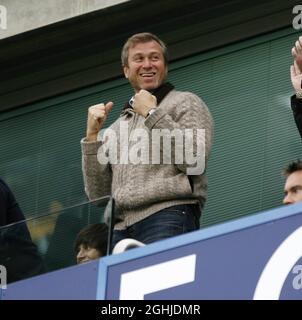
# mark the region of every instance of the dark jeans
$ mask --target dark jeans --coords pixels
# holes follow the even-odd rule
[[[130,238],[135,239],[143,243],[148,244],[163,239],[200,229],[199,219],[201,214],[199,205],[191,204],[184,204],[170,207],[162,210],[138,222],[124,230],[114,230],[111,248],[114,248],[117,242],[126,238]]]

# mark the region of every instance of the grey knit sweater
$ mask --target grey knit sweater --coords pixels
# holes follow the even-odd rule
[[[90,201],[104,196],[112,194],[116,202],[116,206],[120,221],[116,223],[115,229],[123,229],[165,208],[180,204],[200,203],[202,207],[207,195],[207,179],[204,171],[197,175],[187,175],[188,169],[195,164],[189,164],[184,153],[182,162],[178,163],[175,159],[178,148],[176,139],[172,138],[171,153],[171,164],[167,164],[162,157],[160,164],[153,164],[151,153],[155,148],[151,141],[146,148],[140,148],[140,157],[144,152],[149,154],[150,163],[140,163],[136,164],[131,161],[125,164],[121,164],[120,153],[121,142],[125,145],[125,136],[119,134],[122,122],[127,124],[129,129],[128,150],[138,143],[131,135],[137,129],[142,129],[149,134],[150,139],[153,129],[166,129],[170,132],[177,128],[183,131],[187,129],[205,129],[205,145],[204,152],[206,165],[209,157],[213,134],[213,123],[211,115],[205,103],[197,96],[189,92],[183,92],[171,90],[152,114],[146,119],[129,108],[124,111],[120,118],[111,125],[110,129],[117,133],[117,156],[118,162],[103,164],[100,155],[109,155],[104,145],[108,140],[93,142],[81,141],[82,149],[82,165],[85,189]],[[196,156],[198,146],[194,138],[192,139],[193,153]],[[163,152],[163,147],[159,148],[161,155]],[[193,136],[195,138],[195,130]]]

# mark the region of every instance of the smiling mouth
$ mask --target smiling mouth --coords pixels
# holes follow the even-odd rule
[[[82,260],[77,261],[79,262],[77,263],[86,263],[90,261],[91,260],[86,258]]]
[[[140,76],[146,78],[152,77],[155,76],[156,73],[154,72],[151,72],[147,73],[141,73]]]

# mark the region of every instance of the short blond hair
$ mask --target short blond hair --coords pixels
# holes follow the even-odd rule
[[[146,43],[152,41],[156,41],[160,46],[161,47],[164,58],[165,63],[166,67],[168,63],[168,57],[167,48],[164,42],[161,40],[155,35],[151,33],[145,32],[141,33],[135,34],[129,38],[127,40],[124,45],[122,50],[121,57],[122,66],[128,66],[129,50],[131,48],[135,46],[136,44],[141,43]]]

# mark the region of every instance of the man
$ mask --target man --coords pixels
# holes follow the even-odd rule
[[[0,178],[0,227],[3,226],[16,222],[25,220],[25,218],[12,192],[6,183]]]
[[[112,248],[119,241],[126,238],[133,238],[144,243],[148,243],[198,229],[200,215],[206,199],[207,191],[207,180],[203,169],[197,168],[185,157],[180,161],[184,153],[183,143],[192,144],[193,156],[198,161],[203,157],[205,166],[211,150],[213,123],[207,107],[201,99],[192,93],[176,91],[172,85],[166,82],[168,70],[166,45],[156,36],[149,33],[140,33],[129,38],[123,48],[121,56],[124,74],[136,93],[125,107],[120,117],[109,129],[105,130],[102,141],[97,141],[98,133],[103,127],[109,113],[113,106],[113,102],[91,106],[88,112],[87,130],[86,137],[82,140],[83,172],[86,193],[91,200],[109,194],[114,197],[119,220],[115,223]],[[172,145],[168,146],[157,142],[152,137],[159,132],[163,135],[163,140],[170,137]],[[170,132],[183,134],[191,130],[192,136],[174,138]],[[165,160],[169,157],[164,153],[171,150],[171,162]],[[198,134],[205,130],[204,139]],[[153,151],[159,148],[159,154]],[[110,161],[106,162],[109,153]],[[111,151],[116,147],[117,152]],[[134,143],[139,139],[139,143]]]
[[[76,238],[75,244],[75,248],[77,263],[79,264],[91,261],[97,259],[101,257],[106,256],[107,251],[108,237],[108,226],[104,223],[96,223],[98,224],[93,224],[86,227],[80,231]]]
[[[295,44],[295,45],[292,49],[292,55],[294,59],[294,64],[290,66],[291,81],[294,89],[296,93],[291,98],[291,105],[293,112],[295,121],[301,137],[302,139],[302,86],[301,88],[302,80],[302,37],[299,37]]]
[[[12,192],[6,183],[0,178],[0,265],[6,266],[7,274],[7,283],[9,283],[35,276],[44,272],[45,270],[44,264],[39,254],[36,246],[32,241],[30,234],[25,221],[25,218]]]
[[[284,205],[285,204],[293,204],[302,201],[302,160],[298,160],[288,165],[284,171],[284,175],[287,177],[284,188],[284,192],[285,196],[283,200]]]

